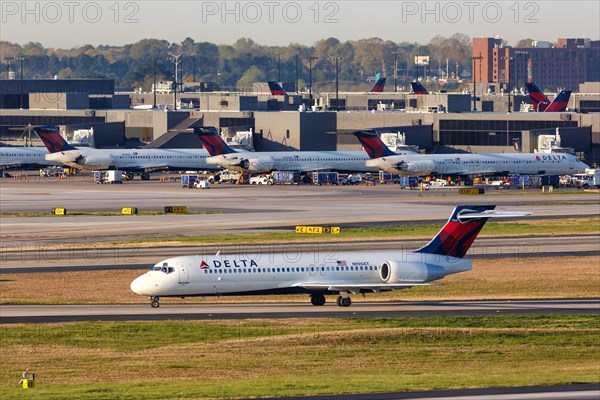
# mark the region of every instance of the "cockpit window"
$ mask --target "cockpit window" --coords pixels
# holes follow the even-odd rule
[[[152,268],[152,271],[160,271],[166,274],[169,274],[174,272],[174,267],[170,267],[167,263],[163,263],[162,267],[157,265]]]

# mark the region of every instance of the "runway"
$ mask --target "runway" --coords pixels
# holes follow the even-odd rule
[[[465,389],[407,392],[362,394],[319,396],[287,397],[274,398],[270,400],[405,400],[409,399],[432,400],[519,400],[590,400],[600,398],[600,383],[583,384],[548,386],[529,386],[521,387]]]
[[[600,314],[600,299],[534,300],[506,301],[456,301],[434,302],[361,303],[358,296],[350,307],[345,308],[336,306],[331,297],[325,306],[317,307],[311,305],[307,303],[293,303],[271,304],[267,303],[209,304],[188,304],[171,304],[163,302],[160,308],[154,309],[148,304],[97,305],[0,305],[0,324],[17,323],[36,323],[90,321],[129,321],[184,320],[244,319],[285,318],[381,318],[431,316],[464,316],[522,314]]]

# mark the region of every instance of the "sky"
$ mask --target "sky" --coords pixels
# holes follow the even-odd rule
[[[335,37],[342,41],[376,37],[397,42],[416,42],[426,45],[434,35],[450,36],[458,32],[474,37],[502,37],[511,45],[524,38],[553,41],[561,37],[580,37],[600,40],[600,0],[558,1],[554,0],[532,1],[392,1],[270,1],[164,1],[152,0],[130,1],[79,1],[75,0],[55,1],[12,1],[0,0],[0,39],[16,43],[39,42],[46,47],[71,48],[87,44],[124,45],[145,38],[165,39],[170,42],[180,42],[188,36],[197,42],[205,41],[221,44],[232,44],[241,37],[249,37],[261,45],[283,46],[293,43],[311,45],[322,38]]]

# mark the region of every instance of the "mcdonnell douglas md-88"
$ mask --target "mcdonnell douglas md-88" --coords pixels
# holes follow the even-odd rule
[[[211,156],[205,161],[209,164],[217,165],[226,169],[239,171],[245,173],[261,173],[275,170],[305,172],[324,170],[343,172],[377,172],[375,168],[364,166],[369,157],[363,152],[359,151],[305,151],[245,152],[233,150],[223,141],[215,127],[203,127],[201,128],[194,128],[194,132],[198,135],[204,146]]]
[[[209,154],[203,149],[100,149],[84,147],[76,148],[67,143],[54,125],[33,128],[51,154],[46,155],[46,160],[54,161],[77,169],[92,170],[115,169],[133,173],[140,173],[143,180],[149,179],[149,172],[167,170],[202,170],[219,169],[213,165],[209,165],[205,162]]]
[[[42,147],[0,147],[0,169],[12,168],[35,167],[40,167],[52,165],[59,165],[59,163],[45,160],[45,157],[48,153],[47,149]]]
[[[574,155],[559,153],[528,153],[506,154],[502,153],[488,154],[399,154],[392,151],[383,143],[375,130],[362,130],[354,133],[371,159],[366,162],[367,166],[398,174],[412,176],[461,176],[470,177],[474,176],[511,175],[568,175],[589,167]]]
[[[153,266],[151,270],[134,280],[130,286],[134,293],[150,297],[152,307],[159,307],[159,297],[175,297],[282,294],[309,294],[313,305],[318,306],[324,305],[326,294],[339,294],[337,304],[345,308],[351,305],[350,293],[356,294],[373,292],[377,293],[427,285],[448,275],[471,270],[472,266],[471,260],[463,258],[489,217],[518,217],[531,214],[527,212],[494,211],[495,206],[472,206],[457,206],[453,211],[450,218],[437,235],[426,245],[412,252],[349,252],[326,255],[318,253],[286,254],[271,254],[252,257],[240,255],[219,256],[183,256],[166,259]]]

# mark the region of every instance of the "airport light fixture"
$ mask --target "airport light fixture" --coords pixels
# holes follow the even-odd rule
[[[335,57],[329,57],[329,60],[334,61],[335,61],[336,77],[335,83],[336,95],[336,112],[339,111],[339,61],[343,58],[338,56],[337,56]]]
[[[280,51],[275,52],[275,53],[277,56],[277,82],[281,83],[281,56],[282,52]]]
[[[479,59],[480,65],[481,68],[481,61],[483,58],[480,52],[478,56],[473,56],[471,57],[472,61],[472,69],[473,89],[473,111],[477,111],[476,104],[477,99],[476,90],[476,82],[475,65],[475,61]]]
[[[394,55],[394,92],[397,92],[397,79],[398,61],[398,56],[399,52],[395,50]]]
[[[512,109],[511,96],[511,81],[510,77],[511,73],[511,65],[510,67],[511,61],[515,61],[515,57],[508,57],[504,56],[499,58],[502,60],[508,60],[509,63],[508,74],[505,74],[505,79],[507,80],[508,98],[508,113],[511,113]]]
[[[22,86],[24,85],[23,78],[23,63],[25,59],[25,57],[21,56],[15,58],[15,60],[20,62],[20,109],[23,109],[24,87]]]
[[[154,79],[153,88],[153,109],[156,109],[157,105],[157,57],[152,57],[153,61],[153,81]]]
[[[517,89],[517,91],[521,91],[519,89],[519,56],[525,56],[529,54],[529,52],[525,51],[517,51],[519,50],[515,51],[515,59],[516,57],[515,64],[515,77],[516,83],[515,85]]]
[[[298,93],[299,87],[299,71],[298,67],[299,65],[298,61],[299,57],[299,52],[294,52],[290,54],[294,56],[295,56],[295,75],[296,73],[295,80],[295,92]]]
[[[311,56],[307,58],[309,62],[309,106],[312,106],[312,69],[313,61],[318,60],[318,57],[314,56]]]
[[[177,94],[178,74],[178,65],[181,63],[182,59],[183,53],[177,54],[177,55],[170,53],[168,54],[172,57],[168,58],[174,63],[174,72],[173,97],[173,104],[174,110],[177,110]]]

